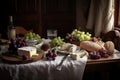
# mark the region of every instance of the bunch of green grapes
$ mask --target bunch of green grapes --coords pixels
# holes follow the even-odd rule
[[[89,40],[91,38],[91,34],[88,32],[85,33],[85,32],[77,30],[78,29],[74,29],[71,34],[67,34],[66,39],[70,41],[82,41]]]
[[[25,34],[25,36],[24,36],[26,40],[40,40],[41,38],[39,35],[32,32],[28,32],[30,33]]]
[[[62,37],[56,37],[50,42],[50,46],[53,47],[51,48],[60,46],[65,43],[64,42],[61,38]]]

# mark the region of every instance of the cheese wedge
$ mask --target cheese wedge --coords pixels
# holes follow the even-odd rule
[[[34,55],[38,55],[35,53],[37,53],[37,49],[34,47],[26,46],[28,47],[24,47],[18,48],[18,54],[19,56],[23,56],[24,55],[28,57],[26,58],[30,58]]]

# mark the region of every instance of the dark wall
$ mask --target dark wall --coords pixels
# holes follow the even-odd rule
[[[7,0],[0,0],[0,33],[1,33],[3,38],[7,38],[7,32],[8,20],[8,16],[12,14],[11,13],[10,1],[8,0],[8,2],[5,1]]]
[[[0,29],[4,29],[4,31],[2,30],[0,30],[1,34],[2,32],[5,37],[5,31],[7,30],[8,20],[8,16],[11,15],[13,16],[13,21],[15,26],[22,26],[27,29],[33,28],[34,32],[39,34],[43,37],[46,37],[46,30],[49,29],[57,29],[58,31],[58,36],[65,37],[65,34],[72,31],[75,27],[76,19],[76,15],[75,0],[11,0],[5,1],[7,0],[1,0],[0,3],[1,4],[0,8],[2,13],[1,14],[3,15],[0,15]]]
[[[42,11],[43,11],[42,14],[42,24],[44,28],[43,27],[43,32],[44,36],[46,36],[45,34],[47,29],[54,29],[58,30],[58,36],[65,37],[65,34],[72,31],[75,27],[76,25],[75,26],[76,22],[76,5],[75,5],[76,3],[75,2],[77,1],[73,0],[43,0]]]

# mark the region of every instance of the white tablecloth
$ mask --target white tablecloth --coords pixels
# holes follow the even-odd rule
[[[61,70],[59,70],[56,68],[62,60],[64,56],[57,56],[55,60],[56,61],[48,61],[45,59],[40,60],[35,62],[24,64],[12,64],[2,63],[1,61],[0,66],[0,79],[5,80],[82,80],[82,78],[84,71],[87,59],[87,56],[85,56],[78,61],[76,60],[72,60],[68,57],[64,60],[62,66],[61,65]]]

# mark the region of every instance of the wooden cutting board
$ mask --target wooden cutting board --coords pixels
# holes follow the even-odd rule
[[[1,56],[2,61],[6,63],[13,64],[22,64],[34,62],[39,60],[43,58],[44,57],[44,53],[39,53],[36,57],[36,55],[31,57],[31,59],[23,60],[23,58],[19,56],[16,55],[4,54]]]

